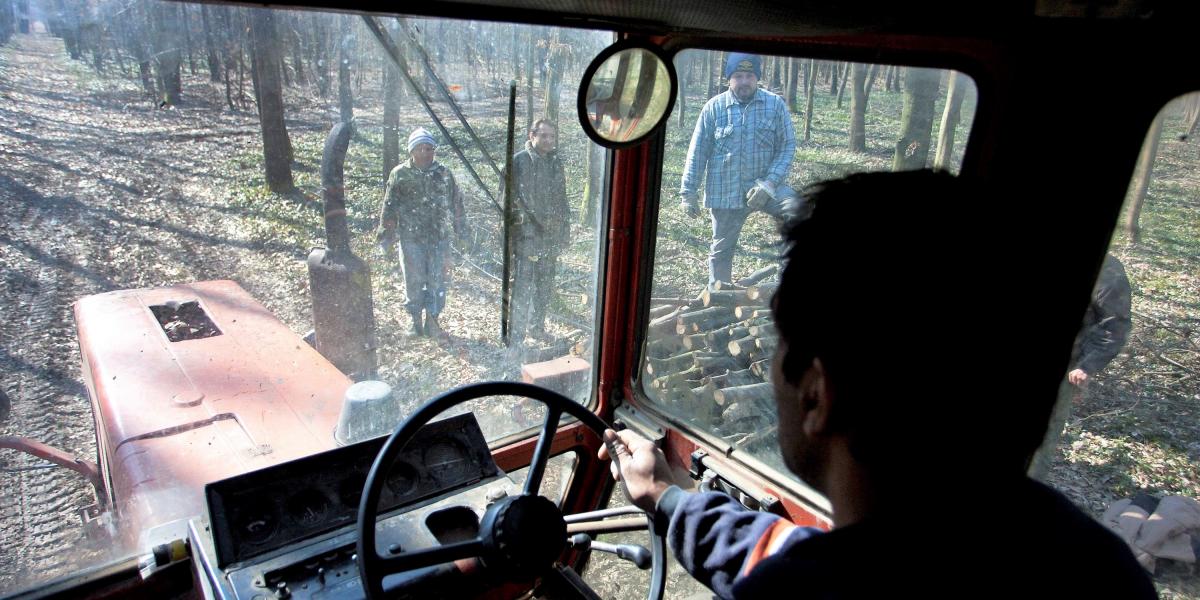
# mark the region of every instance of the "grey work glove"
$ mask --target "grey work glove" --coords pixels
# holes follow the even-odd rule
[[[695,198],[681,197],[680,204],[680,208],[688,217],[695,218],[700,215],[700,208],[698,202]]]
[[[753,187],[746,193],[747,204],[747,208],[754,210],[760,210],[767,205],[769,201],[774,199],[775,195],[775,185],[768,180],[758,179]]]

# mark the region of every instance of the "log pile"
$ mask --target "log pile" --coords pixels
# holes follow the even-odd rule
[[[778,270],[772,265],[733,284],[705,290],[694,299],[658,299],[651,308],[643,373],[646,393],[698,426],[717,433],[735,445],[774,444],[776,415],[768,367],[778,341],[768,305],[779,283],[769,280]]]

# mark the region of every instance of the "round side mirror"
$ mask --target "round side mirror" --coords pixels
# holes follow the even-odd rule
[[[622,41],[607,48],[594,59],[585,71],[578,99],[579,118],[584,129],[593,141],[608,148],[628,147],[644,140],[664,122],[672,110],[678,88],[677,76],[672,63],[663,56],[659,48],[642,42]]]

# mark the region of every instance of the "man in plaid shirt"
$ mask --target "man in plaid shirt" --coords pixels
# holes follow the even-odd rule
[[[725,68],[729,89],[708,101],[701,112],[690,142],[680,192],[682,209],[691,217],[699,216],[700,181],[704,181],[704,206],[711,211],[713,236],[709,258],[709,284],[732,281],[733,254],[743,225],[752,210],[758,209],[782,218],[786,202],[776,198],[776,188],[784,184],[795,152],[794,130],[784,99],[757,86],[761,71],[761,56],[731,52]]]

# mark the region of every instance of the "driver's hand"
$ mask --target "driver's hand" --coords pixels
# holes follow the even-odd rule
[[[648,512],[653,512],[660,497],[672,484],[672,475],[665,456],[652,442],[629,430],[618,432],[609,429],[604,432],[604,444],[600,449],[598,455],[603,461],[615,455],[616,459],[610,466],[615,480],[624,482],[624,486],[629,499],[638,507]]]

